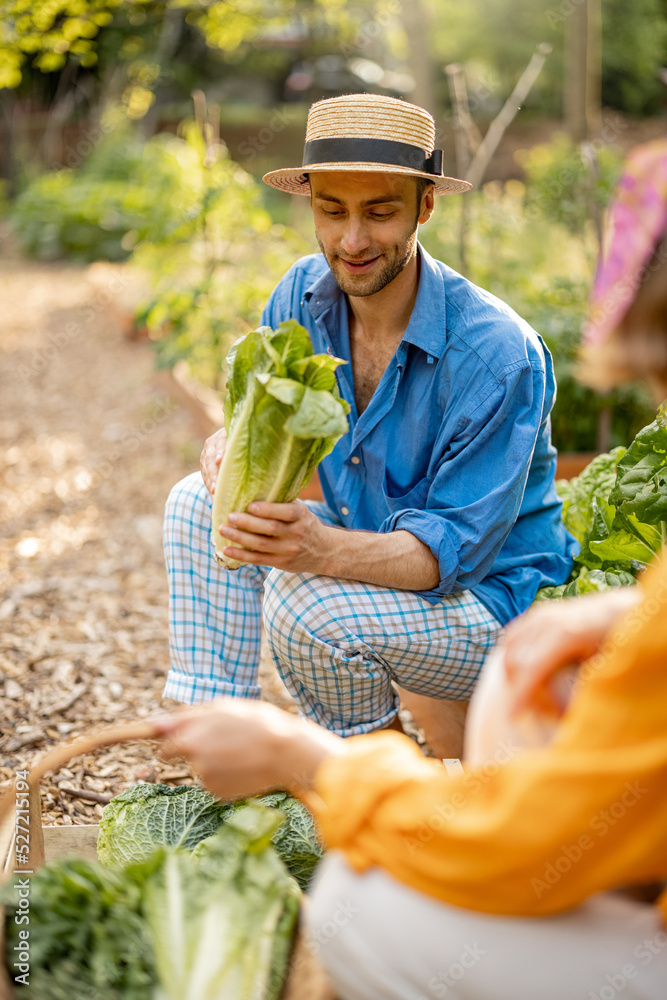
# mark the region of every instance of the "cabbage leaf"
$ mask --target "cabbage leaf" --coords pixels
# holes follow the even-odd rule
[[[103,808],[97,850],[99,861],[108,866],[122,866],[143,861],[150,856],[157,846],[180,847],[191,850],[201,841],[217,831],[232,806],[221,803],[203,788],[196,786],[172,786],[161,784],[137,783],[117,795]]]
[[[199,786],[180,786],[140,783],[130,787],[112,799],[103,809],[97,848],[99,861],[109,867],[138,863],[148,858],[157,847],[175,847],[191,851],[216,832],[234,816],[237,822],[240,810],[250,804],[258,803],[273,810],[278,818],[274,825],[273,844],[279,856],[302,889],[307,889],[314,870],[323,853],[312,816],[305,805],[285,792],[276,792],[252,799],[226,803],[219,801]]]

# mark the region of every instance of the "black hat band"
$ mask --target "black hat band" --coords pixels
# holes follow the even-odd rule
[[[311,140],[305,143],[302,166],[306,167],[319,164],[351,162],[368,163],[380,163],[407,168],[438,177],[443,175],[443,151],[437,148],[429,155],[418,146],[393,140],[359,137],[342,137]]]

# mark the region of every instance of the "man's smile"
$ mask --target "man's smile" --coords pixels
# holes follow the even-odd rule
[[[341,257],[338,258],[348,272],[352,274],[355,273],[364,273],[369,270],[379,260],[382,255],[379,255],[372,258],[362,261],[357,262],[349,261]]]

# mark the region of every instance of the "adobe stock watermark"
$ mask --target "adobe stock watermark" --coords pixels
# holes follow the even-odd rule
[[[121,459],[126,458],[134,453],[145,444],[154,431],[168,419],[178,408],[178,403],[170,397],[163,397],[154,402],[151,408],[150,414],[142,419],[138,426],[127,428],[119,439],[109,451],[105,459],[92,467],[88,474],[88,481],[85,485],[87,489],[94,489],[113,476],[115,464]]]
[[[307,932],[309,948],[313,955],[318,955],[322,948],[339,934],[342,928],[346,927],[355,916],[360,912],[358,908],[349,900],[338,900],[329,918],[318,927],[309,926]]]
[[[588,0],[563,0],[557,9],[550,9],[544,13],[548,24],[552,28],[563,23],[573,14],[576,8],[585,4]]]
[[[338,899],[328,919],[315,928],[311,922],[302,925],[303,929],[303,947],[297,946],[284,975],[283,981],[286,981],[309,966],[313,958],[317,957],[320,953],[360,912],[351,900]]]
[[[49,170],[56,171],[65,168],[75,168],[81,165],[84,159],[89,156],[102,139],[113,132],[116,127],[115,123],[118,118],[118,111],[123,109],[122,102],[115,100],[105,108],[104,113],[97,124],[84,127],[74,145],[69,144],[65,147],[62,160],[52,160],[49,165]]]
[[[561,846],[559,855],[545,864],[542,878],[531,878],[531,886],[538,900],[558,884],[563,876],[569,874],[574,866],[589,852],[595,848],[599,840],[605,837],[610,830],[625,819],[628,813],[648,791],[638,781],[625,783],[623,792],[612,804],[596,813],[589,823],[590,832],[583,832],[574,843]]]
[[[605,292],[604,299],[595,305],[593,316],[596,323],[601,322],[613,315],[622,307],[627,308],[627,304],[645,282],[667,262],[667,241],[665,241],[645,264],[638,271],[627,273],[610,288]]]
[[[426,984],[430,995],[440,998],[446,997],[452,988],[456,987],[465,976],[467,972],[479,963],[488,952],[475,942],[471,944],[466,944],[457,960],[449,964],[446,969],[438,971],[436,975],[430,978]],[[416,1000],[428,1000],[426,996],[421,995]]]
[[[108,305],[129,283],[129,276],[122,273],[115,273],[106,288],[97,290],[92,298],[78,308],[75,319],[65,324],[63,328],[47,334],[48,344],[33,349],[28,361],[18,366],[17,376],[24,387],[42,373],[58,354],[73,342],[79,339],[84,332],[87,324],[103,313]]]
[[[445,829],[458,811],[466,807],[470,796],[475,794],[497,774],[502,766],[511,761],[522,748],[507,741],[500,741],[492,759],[477,767],[471,772],[465,774],[462,783],[465,792],[456,791],[451,794],[446,801],[435,804],[430,815],[409,835],[403,835],[403,842],[412,857],[425,845],[429,843],[438,832]]]
[[[598,651],[580,667],[578,681],[586,682],[593,677],[606,666],[609,657],[615,652],[624,648],[633,641],[635,636],[659,613],[664,613],[667,602],[667,583],[661,583],[659,587],[623,617],[621,629],[611,634],[609,638],[605,640]]]
[[[271,144],[276,135],[280,133],[290,124],[291,118],[284,111],[276,110],[265,126],[259,129],[255,134],[247,136],[238,146],[239,157],[245,162],[250,162],[254,159]]]
[[[382,10],[378,11],[374,18],[364,22],[359,28],[351,41],[340,46],[340,54],[349,59],[368,48],[372,43],[376,42],[383,32],[387,30],[401,13],[401,5],[395,0],[391,0]]]
[[[33,875],[30,865],[30,824],[29,771],[20,769],[16,772],[15,785],[15,866],[14,875]],[[14,981],[25,986],[29,985],[30,964],[30,878],[20,878],[12,885],[17,894],[17,905],[14,921],[18,928],[19,942],[13,948],[14,953],[12,965],[15,970]]]
[[[667,933],[661,930],[652,937],[646,938],[634,948],[632,955],[636,962],[628,961],[621,966],[617,972],[606,975],[604,984],[595,990],[590,990],[585,1000],[614,1000],[625,990],[628,985],[640,975],[642,967],[647,967],[654,961],[655,957],[663,953],[667,945]]]

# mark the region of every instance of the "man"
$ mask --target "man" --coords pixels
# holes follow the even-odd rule
[[[304,715],[344,737],[398,725],[398,687],[439,756],[459,756],[463,712],[485,656],[503,625],[528,607],[540,586],[563,583],[569,573],[574,542],[563,529],[554,483],[555,452],[550,443],[549,416],[555,393],[550,357],[538,335],[507,306],[430,257],[417,243],[417,227],[431,219],[435,195],[465,191],[468,183],[443,176],[432,117],[421,108],[386,97],[360,94],[318,102],[310,110],[303,166],[269,172],[263,180],[281,190],[310,195],[320,254],[300,259],[276,287],[261,318],[271,328],[292,316],[309,329],[316,352],[329,351],[349,362],[337,371],[341,394],[351,405],[350,430],[319,468],[325,505],[254,503],[223,529],[227,554],[247,564],[233,573],[216,565],[209,537],[211,497],[224,443],[223,430],[209,440],[202,456],[202,475],[189,476],[171,492],[165,519],[165,547],[170,583],[172,665],[164,695],[191,703],[226,694],[256,698],[262,597],[267,638],[277,668]]]

